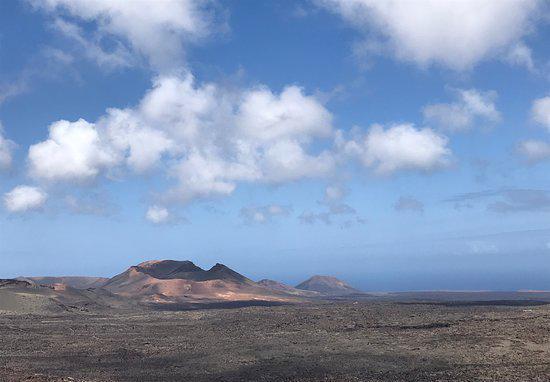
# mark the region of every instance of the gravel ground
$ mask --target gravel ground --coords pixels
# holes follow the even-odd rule
[[[74,313],[50,316],[0,314],[0,381],[305,381],[550,381],[550,306],[449,306],[412,304],[352,302],[293,306],[253,307],[175,312],[143,312],[108,314],[90,314]]]

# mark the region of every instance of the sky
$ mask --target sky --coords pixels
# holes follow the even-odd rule
[[[207,269],[219,261],[254,279],[271,278],[295,285],[314,274],[332,274],[366,291],[428,290],[550,290],[550,2],[543,0],[395,0],[199,1],[9,0],[0,3],[0,277],[43,275],[85,275],[112,276],[139,262],[152,259],[188,259]]]

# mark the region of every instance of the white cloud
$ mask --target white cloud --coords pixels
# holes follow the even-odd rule
[[[9,212],[16,213],[20,213],[38,209],[43,206],[47,199],[47,194],[39,188],[22,185],[16,187],[12,190],[4,195],[4,206]]]
[[[458,101],[451,103],[440,103],[427,105],[423,110],[424,118],[429,122],[434,124],[444,130],[455,131],[466,130],[470,128],[476,123],[486,122],[491,123],[497,123],[500,119],[500,114],[495,105],[495,100],[497,95],[495,91],[483,92],[474,89],[467,90],[456,90]]]
[[[95,62],[101,67],[108,68],[127,67],[136,63],[136,60],[128,49],[120,42],[114,44],[114,46],[107,52],[101,45],[101,36],[90,37],[86,35],[83,29],[76,24],[60,19],[56,19],[52,25],[54,29],[72,40],[80,49],[81,54],[85,57]]]
[[[127,109],[109,109],[106,115],[100,119],[96,125],[99,133],[102,134],[104,141],[110,145],[112,150],[126,156],[126,163],[130,168],[139,173],[149,171],[161,162],[162,155],[174,149],[175,142],[167,137],[166,133],[149,125],[139,110]]]
[[[197,197],[206,197],[217,194],[224,195],[232,193],[238,182],[282,183],[310,177],[318,177],[328,174],[334,168],[334,160],[328,152],[312,154],[308,149],[314,139],[328,136],[332,131],[331,122],[332,116],[315,98],[304,94],[303,90],[295,86],[286,87],[280,94],[274,94],[263,86],[239,91],[229,91],[212,84],[197,87],[189,74],[186,78],[167,77],[157,80],[156,86],[142,101],[140,109],[145,120],[161,129],[174,140],[181,153],[174,155],[179,159],[170,169],[169,174],[179,180],[180,185],[169,194],[173,197],[184,201]]]
[[[277,93],[262,85],[243,89],[228,89],[213,83],[197,84],[193,76],[184,71],[184,46],[207,37],[214,30],[215,4],[209,1],[186,0],[126,2],[71,0],[29,0],[36,8],[52,16],[52,26],[74,41],[82,52],[103,66],[114,67],[134,65],[143,57],[159,75],[154,80],[153,86],[136,106],[123,109],[113,108],[92,123],[81,119],[75,122],[61,120],[51,124],[49,138],[30,147],[28,157],[29,173],[34,179],[52,182],[89,181],[103,175],[122,174],[126,168],[138,173],[155,170],[165,173],[173,187],[159,195],[158,203],[187,202],[199,198],[228,195],[242,182],[275,184],[325,176],[333,171],[336,163],[331,152],[319,148],[318,140],[332,138],[332,115],[320,101],[297,86],[287,86]]]
[[[149,207],[146,213],[146,219],[154,224],[163,224],[169,222],[171,218],[171,215],[167,208],[155,205]]]
[[[520,143],[517,149],[518,153],[524,157],[527,161],[533,163],[548,159],[550,158],[550,145],[549,143],[537,140],[527,140]]]
[[[130,2],[126,1],[94,0],[29,0],[35,7],[53,15],[56,28],[80,44],[85,53],[102,64],[117,66],[130,64],[132,54],[144,57],[157,69],[175,68],[181,63],[183,55],[183,44],[195,41],[208,35],[212,28],[210,21],[212,17],[208,2],[192,0],[176,0],[164,1],[146,0]],[[78,23],[94,30],[88,36]],[[110,49],[103,48],[104,40],[112,43]]]
[[[531,112],[533,120],[546,128],[550,131],[550,96],[549,96],[538,99],[536,99],[533,103]]]
[[[9,168],[12,164],[13,156],[13,151],[15,147],[15,143],[12,141],[4,137],[3,132],[2,126],[0,124],[0,170],[4,170]]]
[[[277,183],[282,183],[297,180],[304,178],[312,178],[321,177],[330,173],[334,168],[335,164],[331,153],[325,152],[318,155],[311,155],[306,152],[303,145],[296,141],[290,140],[282,140],[263,148],[262,169],[262,176],[266,182]]]
[[[169,177],[176,180],[176,184],[165,196],[165,202],[177,201],[186,202],[196,198],[231,194],[239,182],[249,182],[277,184],[308,178],[321,177],[330,173],[335,168],[335,159],[329,151],[314,150],[315,140],[332,138],[332,116],[315,97],[304,94],[304,90],[296,86],[287,87],[277,94],[262,86],[240,90],[229,90],[213,84],[197,85],[192,75],[182,76],[161,76],[155,79],[153,87],[135,108],[111,109],[94,124],[81,120],[75,122],[59,121],[50,126],[50,139],[32,146],[29,151],[30,174],[36,178],[53,181],[74,180],[89,180],[114,167],[124,165],[137,172],[149,170],[162,164]]]
[[[291,213],[292,209],[290,206],[285,206],[277,204],[270,204],[272,205],[260,206],[255,206],[243,207],[240,212],[241,217],[246,223],[251,224],[261,224],[266,223],[271,221],[277,217],[283,217],[287,216]]]
[[[511,47],[506,57],[506,60],[513,65],[522,66],[532,72],[536,71],[534,62],[532,57],[532,53],[531,49],[521,42]]]
[[[103,168],[111,166],[117,162],[117,158],[101,139],[94,125],[81,119],[75,122],[60,120],[49,126],[49,139],[31,146],[28,153],[30,175],[35,178],[50,181],[85,181],[95,178]]]
[[[376,0],[316,0],[319,4],[336,13],[368,36],[364,44],[370,47],[375,46],[377,51],[384,50],[401,60],[413,62],[421,66],[440,64],[455,70],[469,69],[482,60],[505,54],[509,50],[521,42],[521,38],[532,30],[532,20],[538,15],[536,11],[541,0],[486,0],[481,3],[476,0],[448,1],[436,0],[411,0],[407,1],[393,0],[382,1]]]
[[[246,136],[265,142],[274,141],[279,139],[294,138],[300,141],[306,141],[314,137],[325,137],[330,136],[332,115],[313,97],[304,97],[301,88],[294,86],[290,86],[285,88],[280,95],[273,94],[269,89],[262,87],[246,92],[238,114],[238,124]]]
[[[346,141],[343,137],[339,138],[338,144],[343,153],[358,158],[364,166],[373,168],[377,174],[389,174],[402,170],[414,170],[429,171],[444,167],[450,164],[451,156],[451,150],[447,147],[448,139],[429,128],[417,129],[411,124],[400,124],[391,126],[386,129],[380,125],[374,125],[365,133],[357,133],[353,139]]]

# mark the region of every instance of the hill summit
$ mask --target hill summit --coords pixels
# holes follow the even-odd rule
[[[326,276],[316,275],[312,277],[296,286],[297,289],[313,291],[329,295],[342,295],[358,293],[362,293],[362,292],[352,287],[346,283],[332,276]]]
[[[188,260],[184,261],[166,260],[152,260],[141,263],[136,266],[130,268],[146,274],[157,279],[183,279],[195,281],[222,280],[245,283],[252,282],[248,278],[231,269],[223,264],[217,263],[207,271],[197,266],[192,262]]]
[[[161,303],[203,302],[208,300],[235,301],[257,300],[268,301],[284,301],[289,298],[277,291],[273,291],[263,287],[237,272],[222,264],[217,263],[208,270],[204,270],[190,261],[158,260],[151,260],[131,267],[124,272],[111,278],[102,288],[117,295],[132,298],[136,298],[144,302]]]

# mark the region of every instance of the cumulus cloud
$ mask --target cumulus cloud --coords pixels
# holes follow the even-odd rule
[[[47,200],[47,194],[39,188],[25,185],[20,185],[5,194],[3,199],[6,210],[12,213],[21,213],[41,208]]]
[[[292,86],[287,88],[278,96],[272,93],[269,89],[261,87],[255,90],[245,93],[244,98],[237,117],[239,126],[246,135],[265,142],[271,141],[291,136],[303,141],[309,140],[313,137],[328,137],[331,133],[331,114],[314,98],[305,98],[300,88]]]
[[[534,163],[542,161],[550,158],[550,144],[546,142],[538,140],[527,140],[520,142],[517,148],[517,152],[521,155],[530,163]]]
[[[404,212],[408,211],[411,212],[424,213],[424,204],[416,198],[401,196],[394,205],[394,209],[399,212]]]
[[[167,208],[158,205],[154,205],[149,207],[146,213],[146,219],[150,222],[154,224],[165,224],[171,220],[171,215]]]
[[[15,143],[12,141],[4,137],[3,132],[2,126],[0,124],[0,170],[5,170],[11,167],[13,158],[13,151],[15,147]]]
[[[423,114],[426,121],[444,130],[453,131],[460,131],[470,129],[474,124],[481,123],[497,123],[500,119],[500,114],[495,105],[495,100],[497,95],[495,91],[482,92],[475,89],[463,90],[456,90],[457,101],[450,103],[439,103],[427,105],[423,110]]]
[[[345,154],[358,158],[364,166],[373,168],[376,173],[386,175],[402,170],[412,170],[429,171],[441,168],[449,165],[451,158],[451,150],[447,147],[448,139],[429,128],[418,129],[413,124],[399,124],[385,128],[380,125],[374,125],[365,133],[358,133],[349,141],[340,136],[338,144],[341,151]]]
[[[550,131],[550,96],[537,99],[533,102],[531,113],[532,117],[535,122],[541,125]]]
[[[35,178],[50,181],[85,181],[95,178],[103,168],[106,168],[116,163],[117,159],[113,152],[102,141],[94,125],[81,119],[75,122],[60,120],[49,126],[49,139],[34,145],[30,146],[28,155],[30,175]]]
[[[277,94],[263,86],[230,91],[215,84],[197,85],[192,75],[182,76],[161,76],[155,79],[153,87],[135,108],[110,109],[95,123],[79,120],[75,122],[59,121],[51,125],[49,139],[32,146],[29,151],[29,170],[33,177],[50,181],[89,180],[117,166],[125,166],[138,173],[152,169],[162,164],[170,178],[177,182],[164,196],[164,202],[187,202],[195,198],[231,194],[239,182],[250,182],[276,184],[308,178],[322,177],[331,173],[335,166],[335,158],[329,151],[315,150],[316,140],[330,138],[332,134],[332,116],[317,99],[296,86],[288,86]]]
[[[213,16],[210,3],[193,0],[182,0],[160,1],[148,0],[135,2],[100,0],[89,1],[85,0],[30,0],[31,4],[37,9],[52,15],[54,27],[79,45],[84,53],[102,65],[117,66],[131,65],[135,56],[144,57],[154,67],[161,70],[177,67],[183,56],[183,45],[204,38],[213,29],[210,21]]]
[[[334,167],[334,160],[328,152],[314,153],[310,151],[312,140],[330,135],[332,128],[332,115],[312,96],[305,95],[302,89],[295,86],[286,87],[280,94],[275,94],[265,87],[259,87],[233,92],[229,92],[213,84],[195,87],[191,75],[184,79],[172,78],[160,80],[154,90],[145,97],[141,107],[146,118],[154,121],[177,143],[177,147],[184,152],[170,170],[170,174],[179,181],[179,186],[169,194],[183,201],[198,197],[206,197],[215,194],[226,195],[232,193],[238,182],[281,183],[311,177],[318,177],[330,173]]]
[[[537,8],[542,2],[538,0],[487,0],[481,4],[476,0],[454,1],[425,0],[398,1],[358,0],[316,0],[319,4],[337,14],[367,36],[362,45],[372,52],[386,52],[400,60],[413,62],[421,66],[440,64],[455,70],[469,69],[482,60],[498,56],[505,56],[509,50],[516,51],[513,55],[516,60],[526,60],[526,52],[517,52],[517,47],[523,37],[532,30],[532,20],[538,15]]]
[[[272,205],[259,206],[255,206],[243,207],[240,212],[241,218],[248,224],[263,224],[271,221],[275,218],[288,216],[292,211],[292,207],[276,204],[270,204]]]

